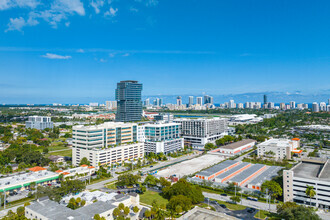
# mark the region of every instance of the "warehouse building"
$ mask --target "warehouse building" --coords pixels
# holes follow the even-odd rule
[[[251,180],[266,169],[267,168],[266,165],[260,164],[254,164],[247,169],[230,179],[229,181],[235,183],[235,185],[242,186],[244,186],[245,183],[247,183],[247,181]]]
[[[253,148],[254,145],[255,147],[256,141],[251,139],[250,139],[247,139],[240,141],[226,145],[216,149],[212,150],[210,153],[219,153],[232,156],[233,155],[240,154]]]
[[[261,190],[261,186],[263,182],[271,179],[278,174],[276,173],[282,168],[277,166],[269,166],[262,164],[251,164],[251,163],[232,160],[227,160],[222,162],[196,174],[191,180],[192,181],[200,182],[206,180],[213,182],[216,184],[223,184],[234,183],[239,186],[257,190]]]
[[[330,164],[329,160],[316,159],[312,159],[304,158],[300,163],[291,169],[283,171],[283,184],[284,202],[291,201],[301,204],[305,204],[313,206],[317,208],[321,208],[328,209],[330,208]],[[311,199],[307,196],[305,192],[308,186],[312,186],[317,194]]]
[[[219,175],[215,178],[215,182],[220,182],[222,183],[229,179],[245,170],[250,167],[251,167],[252,164],[245,162],[243,162],[231,169]]]
[[[259,175],[250,182],[248,183],[247,187],[251,189],[254,189],[261,190],[261,185],[266,181],[270,180],[278,175],[277,173],[282,169],[281,167],[277,166],[269,166],[263,173],[262,171],[262,175]]]
[[[219,164],[213,166],[203,171],[202,171],[194,176],[200,179],[210,180],[223,173],[240,164],[238,161],[231,160],[227,160]]]

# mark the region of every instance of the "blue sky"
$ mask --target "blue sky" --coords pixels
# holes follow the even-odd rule
[[[98,101],[113,99],[116,83],[121,80],[133,79],[141,81],[144,85],[143,95],[178,95],[207,93],[213,95],[277,91],[291,93],[297,91],[306,94],[330,94],[330,88],[330,1],[280,0],[162,0],[10,0],[0,0],[0,103],[50,103],[54,102],[75,103]]]

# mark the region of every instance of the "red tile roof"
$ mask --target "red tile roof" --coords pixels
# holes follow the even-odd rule
[[[48,169],[38,166],[35,167],[27,169],[31,171],[33,172],[36,172],[44,170],[46,170]]]

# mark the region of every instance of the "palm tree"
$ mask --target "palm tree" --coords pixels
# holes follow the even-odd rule
[[[307,188],[305,192],[306,194],[310,199],[310,207],[312,205],[311,202],[312,198],[316,195],[316,193],[313,186],[308,186],[307,184]]]

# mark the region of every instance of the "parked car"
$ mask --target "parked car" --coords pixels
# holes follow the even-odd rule
[[[223,193],[224,194],[219,194],[222,196],[227,196],[227,194]]]

